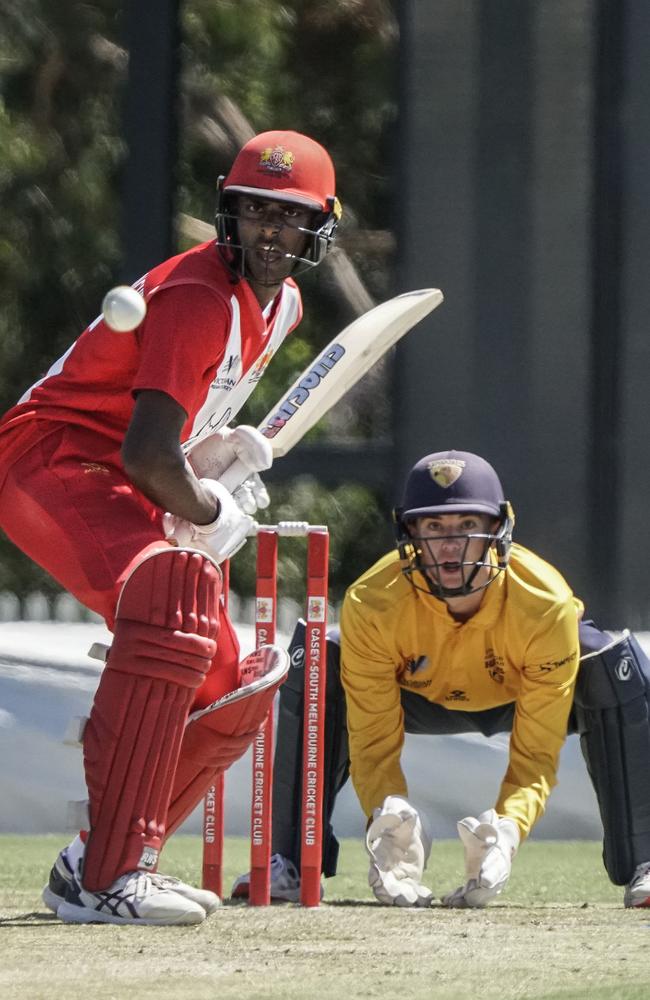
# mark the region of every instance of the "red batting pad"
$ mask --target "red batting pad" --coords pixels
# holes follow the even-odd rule
[[[174,832],[200,801],[218,774],[226,770],[244,754],[252,742],[261,723],[265,720],[277,690],[286,677],[289,666],[289,658],[285,651],[276,646],[266,646],[250,654],[240,665],[241,675],[248,683],[200,712],[193,712],[187,723],[178,761],[167,819],[167,836]]]
[[[107,888],[120,874],[139,868],[155,870],[165,832],[168,804],[186,719],[196,691],[202,682],[216,653],[221,580],[218,568],[198,551],[167,548],[151,555],[137,565],[125,583],[117,608],[115,637],[84,734],[84,760],[90,804],[90,833],[84,858],[83,885],[91,891]]]

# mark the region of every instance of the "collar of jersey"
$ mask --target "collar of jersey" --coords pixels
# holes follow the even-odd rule
[[[485,629],[494,625],[501,614],[505,600],[506,588],[506,571],[499,573],[485,590],[482,602],[477,612],[470,618],[463,622],[456,621],[449,611],[446,602],[425,591],[426,581],[422,574],[417,570],[415,574],[418,578],[418,587],[414,589],[418,599],[424,602],[429,610],[439,618],[444,620],[448,626],[457,627]]]

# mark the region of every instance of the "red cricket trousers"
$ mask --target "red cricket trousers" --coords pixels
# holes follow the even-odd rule
[[[165,544],[161,511],[135,488],[121,468],[117,443],[92,430],[78,426],[34,420],[28,431],[23,427],[0,435],[0,528],[26,554],[86,606],[101,615],[112,630],[117,602],[124,580],[150,547]],[[198,689],[193,708],[201,708],[239,686],[239,643],[227,614],[222,608],[217,653],[203,685]]]

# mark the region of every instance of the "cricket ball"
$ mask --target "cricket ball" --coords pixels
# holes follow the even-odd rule
[[[146,314],[146,304],[142,295],[131,286],[119,285],[108,291],[102,302],[102,314],[104,322],[114,331],[126,332],[136,329],[142,322]]]

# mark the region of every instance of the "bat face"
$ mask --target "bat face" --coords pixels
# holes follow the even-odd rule
[[[288,391],[267,415],[258,428],[262,434],[271,439],[274,458],[283,457],[399,339],[443,301],[443,293],[437,289],[423,289],[399,295],[375,307],[353,321],[329,344],[318,358],[301,374]],[[232,492],[251,474],[239,461],[217,476],[214,461],[210,456],[210,436],[197,443],[198,451],[190,450],[189,461],[197,476],[217,478]]]
[[[266,422],[260,429],[265,437],[274,438],[298,412],[299,408],[309,400],[313,392],[321,387],[323,381],[341,359],[345,357],[346,352],[344,347],[339,343],[329,344],[327,349],[308,371],[304,373],[278,406],[273,416],[266,418]]]
[[[273,440],[273,457],[280,457],[286,454],[397,341],[444,300],[442,293],[436,289],[425,289],[399,295],[375,307],[353,321],[327,347],[316,361],[301,375],[259,426],[260,432]]]

